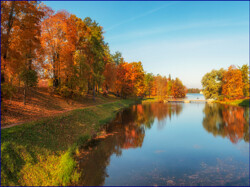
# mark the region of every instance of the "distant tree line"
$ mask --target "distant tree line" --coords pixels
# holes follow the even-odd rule
[[[187,92],[190,93],[200,93],[201,90],[197,88],[188,88]]]
[[[173,79],[147,73],[144,70],[141,62],[133,62],[129,63],[125,61],[120,52],[111,54],[108,43],[104,42],[103,27],[89,17],[82,19],[65,11],[60,11],[56,12],[39,1],[1,1],[1,78],[2,96],[7,98],[14,93],[15,87],[24,88],[24,105],[26,101],[26,93],[30,87],[36,86],[39,79],[45,79],[49,80],[49,86],[53,92],[66,97],[72,97],[76,94],[92,94],[94,100],[97,92],[102,91],[104,95],[110,91],[123,98],[130,96],[158,96],[163,99],[168,96],[179,97],[184,97],[186,93],[186,88],[178,78]]]
[[[203,92],[204,96],[208,99],[215,99],[219,100],[232,99],[237,99],[245,97],[249,97],[249,67],[246,63],[245,65],[239,66],[237,67],[233,65],[231,66],[226,70],[221,68],[220,70],[213,70],[210,72],[204,75],[201,82],[203,87]]]

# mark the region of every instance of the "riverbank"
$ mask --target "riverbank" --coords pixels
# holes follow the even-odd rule
[[[81,108],[89,107],[90,106],[103,104],[111,102],[118,101],[118,98],[111,94],[105,97],[101,94],[97,94],[95,101],[93,101],[92,95],[88,94],[80,95],[76,95],[71,98],[66,98],[61,96],[57,94],[54,94],[50,92],[49,88],[41,87],[34,88],[30,88],[27,94],[27,98],[26,105],[23,104],[23,92],[22,88],[16,88],[16,92],[12,98],[3,98],[1,105],[1,127],[6,127],[15,124],[21,124],[41,119],[51,116],[55,117],[69,111]]]
[[[148,97],[142,99],[142,104],[145,103],[159,102],[158,98],[157,97],[153,97],[147,98]]]
[[[216,101],[216,103],[225,104],[237,106],[249,107],[250,101],[250,99],[238,99],[240,100],[225,101]]]
[[[78,151],[79,147],[83,145],[93,136],[97,134],[101,129],[102,125],[113,119],[116,113],[123,108],[127,107],[136,102],[133,100],[120,100],[115,102],[106,104],[98,105],[82,109],[77,109],[63,114],[59,116],[51,117],[38,121],[32,122],[1,130],[1,185],[18,185],[33,186],[40,185],[44,186],[51,185],[68,185],[77,182],[80,175],[76,170],[77,163],[74,158]]]

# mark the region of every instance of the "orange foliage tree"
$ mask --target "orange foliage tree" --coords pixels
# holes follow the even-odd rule
[[[11,2],[5,1],[1,3],[1,61],[1,73],[2,83],[4,83],[6,79],[8,84],[12,86],[13,82],[17,79],[23,82],[24,92],[24,105],[26,102],[26,92],[27,88],[36,84],[37,80],[37,72],[34,70],[39,68],[38,64],[38,60],[41,55],[41,51],[40,39],[41,31],[40,24],[44,15],[45,10],[43,6],[39,2],[35,1],[13,1]]]
[[[176,78],[173,82],[172,89],[172,93],[175,98],[181,98],[185,97],[185,96],[187,92],[187,90],[185,86],[184,86],[180,80],[181,79]]]
[[[132,65],[132,72],[131,77],[130,77],[132,81],[132,85],[134,88],[134,95],[142,97],[144,95],[145,91],[145,83],[144,81],[145,77],[145,73],[143,69],[142,64],[141,62],[133,62],[131,63]]]
[[[124,63],[119,64],[117,68],[117,72],[116,89],[117,93],[122,97],[126,97],[130,95],[132,95],[133,91],[133,86],[131,77],[132,69],[132,64],[126,62],[122,62]]]
[[[105,90],[108,91],[111,89],[113,90],[115,88],[115,84],[117,77],[117,68],[115,63],[111,61],[106,63],[104,73],[103,72],[105,79],[103,85]]]
[[[226,70],[223,74],[222,83],[222,95],[229,99],[233,99],[238,98],[243,96],[243,88],[242,75],[240,70],[234,66],[230,66],[227,71]]]
[[[48,73],[53,80],[53,87],[57,87],[60,83],[61,79],[62,70],[67,67],[64,60],[65,60],[66,56],[68,53],[65,54],[68,45],[71,46],[70,44],[70,40],[66,40],[68,39],[68,35],[67,31],[69,30],[67,27],[67,19],[69,18],[69,14],[65,11],[62,11],[50,16],[42,22],[42,37],[41,39],[43,47],[44,48],[46,61],[44,61],[45,65],[44,66],[46,69]]]

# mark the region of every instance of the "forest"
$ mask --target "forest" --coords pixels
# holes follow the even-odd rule
[[[15,95],[16,88],[23,89],[23,103],[26,104],[27,93],[31,87],[36,87],[40,82],[45,81],[49,91],[67,98],[71,98],[77,95],[81,95],[92,94],[94,101],[96,97],[96,94],[100,92],[104,95],[111,93],[121,98],[136,97],[156,96],[161,100],[170,96],[176,98],[180,98],[185,97],[187,90],[179,78],[172,79],[170,75],[168,77],[145,72],[141,62],[126,62],[119,51],[111,54],[108,43],[104,39],[104,28],[89,17],[82,19],[64,10],[56,12],[49,7],[38,1],[3,1],[1,4],[1,92],[1,99],[9,98]]]

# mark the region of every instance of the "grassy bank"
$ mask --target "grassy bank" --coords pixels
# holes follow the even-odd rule
[[[108,96],[103,96],[101,93],[97,94],[95,101],[93,100],[93,96],[89,94],[77,95],[73,95],[75,96],[71,98],[67,98],[60,96],[62,95],[52,93],[48,88],[41,88],[38,87],[34,88],[30,88],[27,94],[27,101],[25,106],[23,103],[23,90],[16,88],[18,90],[12,98],[3,98],[1,105],[1,127],[6,127],[6,126],[18,123],[19,124],[27,123],[31,121],[35,121],[44,118],[44,117],[60,115],[65,112],[68,111],[100,104],[104,104],[110,102],[118,101],[119,99],[112,94],[106,95]]]
[[[79,147],[88,141],[92,135],[98,132],[103,124],[111,120],[120,109],[127,107],[135,101],[131,100],[121,100],[116,102],[107,104],[99,105],[82,109],[73,110],[60,116],[52,117],[44,120],[28,123],[10,128],[1,130],[1,185],[25,185],[29,186],[42,185],[66,185],[77,181],[80,175],[76,171],[76,162],[74,157]]]
[[[155,102],[159,102],[158,98],[156,97],[151,97],[149,98],[144,98],[142,99],[142,103],[148,103]]]
[[[249,107],[250,99],[238,99],[240,100],[225,101],[216,101],[219,103],[223,104],[227,104],[231,105],[240,106]]]

